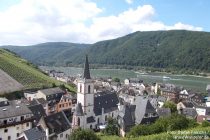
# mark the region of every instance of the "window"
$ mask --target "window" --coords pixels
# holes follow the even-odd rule
[[[105,117],[105,121],[107,121],[107,114]]]
[[[61,104],[60,103],[59,108],[61,108]]]
[[[26,123],[26,126],[29,127],[29,123],[30,122]]]
[[[19,127],[15,128],[18,130],[19,130]]]
[[[7,120],[4,120],[4,124],[7,124]]]
[[[69,106],[71,106],[71,103],[69,103]]]
[[[60,138],[64,137],[63,136],[63,132],[61,135],[60,133]]]
[[[80,118],[78,116],[78,126],[80,126]]]
[[[92,125],[90,125],[90,129],[92,129]]]
[[[82,85],[80,85],[80,92],[82,92]]]
[[[17,133],[17,137],[19,137],[19,133]]]
[[[24,119],[24,116],[21,116],[21,121],[25,120]]]
[[[90,93],[90,89],[91,89],[90,85],[88,85],[88,93]]]
[[[11,136],[8,136],[8,140],[11,140]]]
[[[8,131],[8,129],[4,129],[4,133],[7,133]]]

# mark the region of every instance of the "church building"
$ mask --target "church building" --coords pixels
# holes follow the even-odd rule
[[[108,118],[110,117],[115,118],[117,118],[119,112],[118,108],[118,104],[119,102],[117,94],[115,92],[107,91],[100,92],[94,93],[94,82],[91,78],[89,67],[88,57],[86,55],[86,59],[85,61],[83,77],[82,78],[78,80],[77,87],[77,102],[73,116],[72,124],[72,128],[78,128],[78,127],[86,129],[86,128],[93,129],[98,129],[99,125],[102,125],[106,123]]]

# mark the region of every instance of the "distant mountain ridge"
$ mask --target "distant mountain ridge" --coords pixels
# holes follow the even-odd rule
[[[89,57],[90,63],[95,64],[135,66],[140,66],[160,68],[192,69],[196,69],[210,72],[210,33],[206,32],[189,31],[181,30],[173,30],[169,31],[159,31],[137,32],[115,39],[110,40],[102,41],[92,44],[80,44],[59,42],[53,43],[47,43],[30,46],[1,46],[11,50],[23,57],[38,65],[46,65],[67,66],[71,64],[82,64],[84,61],[84,55],[88,53]]]

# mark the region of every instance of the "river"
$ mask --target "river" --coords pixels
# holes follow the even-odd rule
[[[182,86],[187,89],[193,89],[197,91],[204,92],[206,92],[206,88],[207,84],[210,84],[210,78],[204,77],[193,76],[185,75],[174,75],[166,73],[142,73],[136,72],[132,70],[116,69],[91,69],[91,76],[94,77],[117,77],[121,79],[122,82],[125,78],[134,78],[138,77],[144,81],[146,83],[151,83],[155,82],[162,83],[169,83],[174,84],[180,86]],[[71,76],[75,76],[79,74],[82,74],[83,70],[82,68],[68,67],[53,67],[41,66],[40,69],[45,70],[52,70],[61,71],[65,73],[66,75]]]

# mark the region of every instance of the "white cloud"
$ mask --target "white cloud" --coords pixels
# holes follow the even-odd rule
[[[6,11],[0,12],[0,20],[1,18],[0,27],[0,45],[10,44],[23,45],[33,44],[51,41],[63,41],[83,43],[91,43],[102,40],[115,38],[121,36],[137,31],[164,30],[177,29],[198,30],[202,30],[202,27],[197,27],[179,22],[172,25],[166,25],[160,21],[152,20],[155,15],[155,9],[150,5],[146,5],[140,6],[135,9],[129,9],[117,15],[113,15],[101,17],[98,15],[104,11],[98,7],[97,7],[96,3],[91,2],[88,0],[46,0],[22,0],[20,3],[9,8]]]
[[[133,0],[124,0],[127,2],[125,3],[132,4],[133,2]]]

